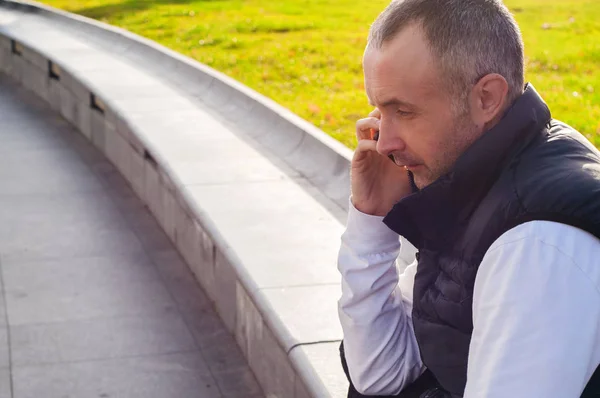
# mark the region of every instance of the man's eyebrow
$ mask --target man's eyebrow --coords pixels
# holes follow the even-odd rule
[[[379,108],[383,108],[387,107],[391,105],[400,105],[412,108],[414,108],[414,105],[396,98],[392,98],[378,105],[374,105],[370,100],[369,103],[370,105],[375,107],[375,106]]]

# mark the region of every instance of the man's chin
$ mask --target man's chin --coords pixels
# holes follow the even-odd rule
[[[420,190],[421,190],[432,183],[431,182],[421,179],[421,178],[413,173],[413,181],[415,186]]]
[[[437,179],[428,172],[428,170],[411,170],[413,177],[413,181],[416,187],[421,190],[430,185]]]

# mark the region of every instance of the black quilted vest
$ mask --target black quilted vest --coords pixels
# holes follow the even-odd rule
[[[384,219],[384,224],[417,246],[419,263],[414,286],[413,323],[423,362],[435,377],[443,389],[455,396],[462,396],[466,385],[467,359],[472,330],[472,297],[477,270],[487,250],[500,235],[518,225],[531,220],[551,220],[578,227],[600,238],[600,152],[581,135],[566,125],[551,119],[549,109],[530,84],[496,126],[488,131],[459,158],[450,172],[422,190],[416,192],[397,203]],[[596,372],[583,396],[600,396],[597,387],[600,372]]]

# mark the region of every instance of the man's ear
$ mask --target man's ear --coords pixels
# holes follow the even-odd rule
[[[471,115],[474,122],[478,125],[486,129],[497,122],[501,118],[507,102],[508,84],[505,78],[498,74],[493,73],[484,76],[477,82],[471,91],[470,99]]]

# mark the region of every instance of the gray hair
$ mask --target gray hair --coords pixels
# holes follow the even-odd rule
[[[514,19],[501,0],[393,0],[375,21],[371,27],[367,47],[381,49],[385,43],[391,40],[405,27],[413,23],[419,24],[441,71],[449,93],[458,96],[464,105],[471,86],[484,76],[491,73],[497,73],[504,77],[508,84],[508,99],[510,103],[523,93],[524,85],[524,58],[522,36]]]

